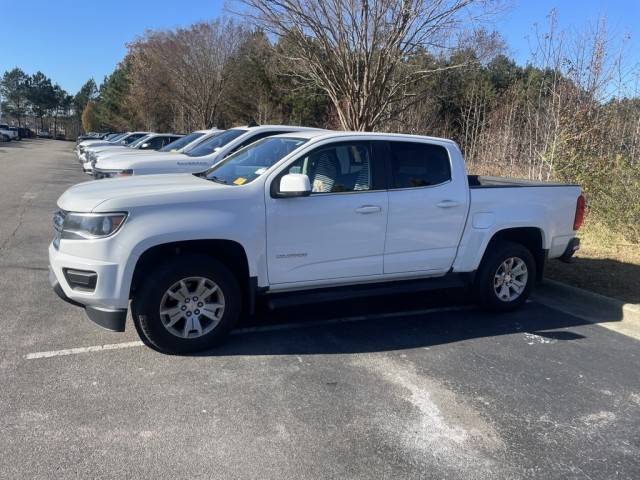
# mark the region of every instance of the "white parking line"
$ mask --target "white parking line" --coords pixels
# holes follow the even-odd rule
[[[295,322],[282,324],[261,326],[243,328],[232,331],[230,335],[240,335],[250,333],[286,330],[338,324],[369,320],[410,316],[453,311],[459,311],[470,310],[474,308],[473,306],[453,306],[451,307],[446,307],[398,312],[348,317],[333,319],[302,322]],[[36,352],[25,355],[25,359],[30,360],[97,352],[130,348],[142,346],[145,345],[140,341],[128,342],[82,347],[51,351]]]
[[[28,360],[46,358],[79,354],[83,353],[96,352],[107,350],[112,350],[128,348],[142,346],[144,342],[138,341],[128,342],[85,347],[81,347],[52,351],[37,352],[28,354],[24,357]]]

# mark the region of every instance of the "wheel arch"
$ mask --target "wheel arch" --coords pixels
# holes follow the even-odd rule
[[[184,255],[195,254],[208,256],[215,259],[225,265],[236,277],[243,292],[248,292],[253,287],[249,275],[248,258],[244,247],[236,241],[223,239],[199,239],[195,240],[177,241],[154,245],[145,250],[138,258],[134,267],[128,296],[132,298],[136,290],[147,274],[162,263],[163,259]]]
[[[514,227],[499,230],[495,232],[489,241],[485,249],[481,262],[486,256],[499,242],[508,241],[518,243],[524,246],[530,251],[534,258],[536,265],[536,281],[542,280],[548,251],[544,247],[544,233],[540,227]]]

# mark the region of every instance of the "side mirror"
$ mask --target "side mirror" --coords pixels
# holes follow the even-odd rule
[[[140,147],[140,149],[145,149],[149,147],[151,145],[148,143],[143,143]]]
[[[288,174],[281,177],[279,189],[277,192],[277,196],[286,198],[293,197],[303,197],[311,195],[311,187],[309,177],[304,174]]]

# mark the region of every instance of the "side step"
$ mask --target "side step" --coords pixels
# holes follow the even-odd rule
[[[267,305],[270,310],[281,308],[314,303],[319,303],[383,295],[391,295],[405,293],[414,293],[424,291],[465,287],[469,284],[462,275],[450,273],[442,277],[425,279],[363,284],[340,287],[333,287],[310,290],[267,294]]]

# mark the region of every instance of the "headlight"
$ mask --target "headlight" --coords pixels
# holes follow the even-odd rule
[[[124,177],[133,175],[133,170],[129,169],[118,170],[116,169],[104,169],[94,168],[94,179],[112,178],[119,177]]]
[[[61,239],[97,239],[107,237],[115,233],[121,227],[128,215],[124,212],[112,213],[76,213],[68,212],[62,218]],[[61,222],[61,215],[57,214],[54,217],[54,226],[59,228],[58,224]]]

